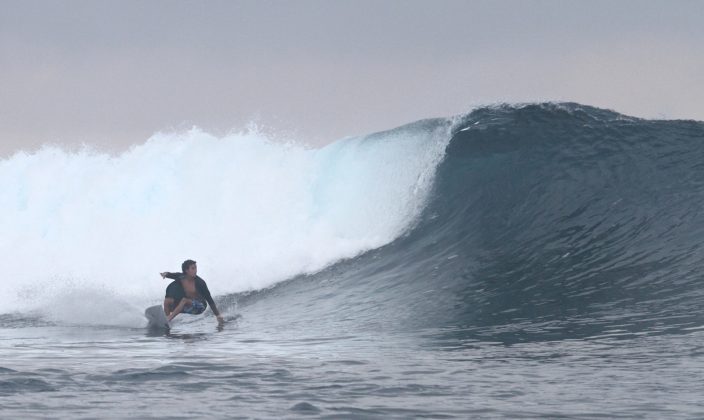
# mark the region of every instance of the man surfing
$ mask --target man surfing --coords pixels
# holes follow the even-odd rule
[[[205,281],[201,278],[197,276],[197,265],[195,261],[191,260],[185,260],[182,265],[182,273],[177,273],[163,272],[159,274],[164,278],[175,279],[166,289],[165,297],[163,305],[164,312],[169,322],[180,313],[184,313],[196,315],[203,313],[209,304],[217,319],[219,325],[223,324],[224,320],[216,306]]]

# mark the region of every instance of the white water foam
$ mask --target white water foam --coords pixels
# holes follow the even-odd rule
[[[45,147],[32,155],[21,152],[0,162],[0,250],[4,264],[2,313],[35,310],[58,322],[131,325],[142,322],[141,309],[162,299],[167,282],[157,274],[162,271],[179,271],[181,261],[190,258],[199,262],[199,272],[215,295],[262,288],[297,274],[315,272],[339,260],[389,243],[410,227],[421,210],[449,138],[449,124],[439,124],[430,130],[404,128],[368,137],[343,139],[320,149],[310,149],[291,143],[275,142],[255,130],[218,138],[197,129],[178,134],[157,134],[140,146],[114,157],[93,151],[68,152],[56,147]],[[127,316],[115,317],[129,307]]]

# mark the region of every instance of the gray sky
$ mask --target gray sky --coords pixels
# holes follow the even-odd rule
[[[424,118],[462,113],[481,103],[555,100],[576,101],[643,117],[704,119],[704,1],[378,1],[0,1],[0,158],[18,149],[33,149],[45,142],[72,144],[86,143],[112,151],[143,142],[157,130],[185,129],[197,125],[218,135],[253,121],[288,133],[317,146],[348,135],[364,134]]]

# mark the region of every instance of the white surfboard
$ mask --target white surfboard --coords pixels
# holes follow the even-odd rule
[[[159,304],[154,306],[150,307],[145,310],[145,316],[148,321],[148,328],[153,329],[169,329],[170,326],[163,309]]]

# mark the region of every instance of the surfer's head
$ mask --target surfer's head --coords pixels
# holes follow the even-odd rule
[[[190,259],[185,261],[182,264],[182,272],[187,275],[193,277],[195,277],[197,273],[197,268],[196,261]]]

